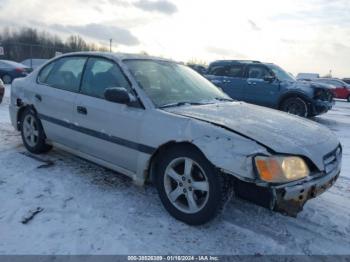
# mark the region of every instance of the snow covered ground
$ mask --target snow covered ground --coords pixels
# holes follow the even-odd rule
[[[155,189],[151,186],[140,188],[134,186],[128,178],[85,161],[61,151],[55,150],[37,159],[28,154],[22,145],[19,134],[11,127],[8,114],[8,95],[9,87],[7,87],[6,96],[0,107],[0,254],[204,254],[350,254],[350,103],[338,101],[334,110],[314,120],[330,127],[341,140],[344,148],[343,171],[335,186],[319,197],[307,203],[303,212],[295,219],[275,213],[240,200],[234,199],[227,204],[222,214],[212,222],[204,226],[196,227],[188,226],[173,219],[162,207]],[[30,215],[29,211],[39,207],[44,209],[25,225],[21,223],[22,219]]]

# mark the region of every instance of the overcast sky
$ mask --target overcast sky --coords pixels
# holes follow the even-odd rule
[[[129,52],[145,51],[153,55],[162,56],[181,61],[195,59],[209,62],[216,59],[251,59],[277,63],[293,74],[300,72],[317,72],[325,74],[332,70],[334,75],[341,77],[350,76],[350,7],[349,0],[213,0],[137,0],[133,1],[123,0],[62,0],[58,1],[40,0],[0,0],[0,27],[32,26],[64,37],[70,34],[79,34],[88,40],[107,46],[110,37],[114,42],[114,51]]]

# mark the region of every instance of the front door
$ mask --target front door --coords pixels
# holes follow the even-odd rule
[[[139,146],[140,128],[145,112],[143,108],[136,106],[130,106],[111,102],[104,100],[104,92],[106,88],[117,87],[123,87],[132,92],[130,84],[118,65],[113,61],[102,58],[97,57],[93,58],[89,58],[83,77],[80,94],[78,96],[74,112],[76,125],[81,133],[79,140],[79,150],[85,153],[135,173],[136,171],[138,155],[144,149]]]
[[[269,81],[265,80],[267,76],[268,78],[274,75],[266,66],[262,65],[249,65],[246,74],[247,78],[246,81],[243,100],[254,104],[271,107],[275,106],[278,99],[280,89],[278,80]]]

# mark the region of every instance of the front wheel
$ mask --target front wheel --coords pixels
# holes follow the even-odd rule
[[[168,212],[177,219],[191,225],[198,225],[206,223],[215,217],[219,211],[223,202],[224,196],[223,181],[222,176],[218,173],[210,162],[197,150],[193,148],[185,146],[178,146],[164,153],[158,164],[156,180],[156,185],[161,201]]]
[[[306,102],[302,99],[298,97],[291,97],[293,98],[289,98],[284,101],[281,106],[281,110],[290,114],[292,114],[303,117],[307,117],[309,114],[308,106]]]
[[[350,102],[350,94],[347,99],[348,102]]]
[[[46,137],[42,125],[40,121],[37,117],[35,111],[30,108],[26,108],[24,112],[22,113],[20,121],[20,127],[23,144],[25,145],[26,149],[32,153],[37,154],[44,153],[50,150],[53,147],[47,144],[46,143]]]

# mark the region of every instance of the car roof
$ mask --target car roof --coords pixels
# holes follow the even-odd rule
[[[339,81],[343,82],[344,81],[338,78],[334,78],[324,77],[319,77],[321,78],[316,78],[316,80],[328,80]]]
[[[26,66],[20,63],[14,61],[8,60],[0,60],[0,62],[1,62],[14,67],[22,67],[26,68]]]
[[[215,61],[211,63],[210,62],[210,66],[220,64],[263,64],[262,62],[254,60],[218,60],[216,61]]]
[[[337,78],[325,78],[321,77],[323,78],[319,78],[316,80],[324,80],[337,81],[344,84],[348,84],[345,82],[344,81],[344,80]]]
[[[120,60],[156,60],[160,61],[177,62],[172,60],[153,56],[144,55],[140,54],[120,53],[102,52],[92,51],[90,52],[78,52],[68,53],[58,56],[61,57],[72,56],[76,55],[97,56],[101,56],[109,58],[114,58]]]

